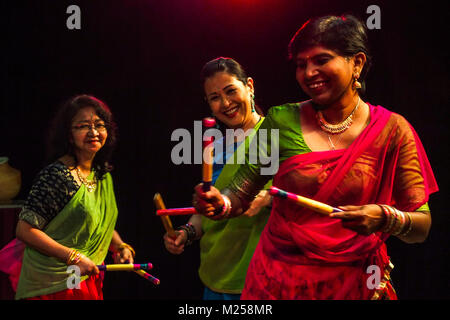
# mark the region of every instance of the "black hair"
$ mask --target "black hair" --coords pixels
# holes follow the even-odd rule
[[[236,77],[240,81],[245,85],[247,85],[248,75],[244,68],[235,60],[231,58],[225,57],[218,57],[206,63],[203,67],[200,74],[201,85],[204,86],[206,80],[214,75],[219,72],[225,72]],[[258,114],[263,115],[263,112],[260,107],[255,104],[255,109]]]
[[[106,173],[112,170],[110,163],[111,157],[116,144],[117,132],[117,127],[112,114],[108,106],[101,100],[91,95],[81,94],[68,99],[57,111],[50,125],[46,143],[47,145],[47,163],[52,162],[64,155],[69,155],[73,157],[77,165],[78,160],[74,152],[72,141],[72,121],[78,111],[86,107],[93,107],[98,117],[102,119],[105,123],[108,135],[104,145],[96,154],[92,163],[97,179],[102,179]]]
[[[288,47],[289,59],[294,60],[298,53],[308,48],[319,45],[334,51],[345,58],[351,57],[362,51],[366,56],[366,61],[358,80],[362,84],[362,88],[358,90],[363,94],[365,90],[365,79],[372,63],[367,33],[367,29],[364,23],[352,15],[347,14],[340,16],[329,15],[311,19],[304,23],[296,33],[291,40]]]

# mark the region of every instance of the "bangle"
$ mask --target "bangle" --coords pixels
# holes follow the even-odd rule
[[[78,250],[74,249],[72,249],[66,262],[67,265],[74,265],[78,263],[83,257],[83,256]]]
[[[405,214],[401,211],[398,210],[394,208],[393,209],[399,218],[399,223],[397,227],[393,229],[392,234],[393,235],[397,236],[398,235],[402,232],[406,225],[406,219]]]
[[[232,207],[231,204],[231,200],[225,195],[221,194],[224,204],[220,209],[221,210],[213,215],[213,216],[215,220],[218,219],[223,219],[228,217],[231,212]]]
[[[381,230],[382,232],[389,233],[396,236],[402,234],[407,234],[410,230],[403,232],[407,226],[406,217],[407,216],[410,222],[408,227],[411,227],[411,222],[412,222],[410,214],[407,212],[406,214],[403,212],[393,207],[386,205],[379,205],[383,210],[386,216],[386,222],[384,226]]]
[[[401,236],[406,236],[412,229],[412,218],[410,213],[408,212],[405,213],[407,214],[409,221],[409,226],[406,232],[402,233]]]
[[[179,227],[177,230],[183,230],[186,232],[187,236],[187,240],[185,245],[188,246],[192,244],[195,239],[196,239],[197,235],[195,228],[192,224],[193,223],[188,223],[184,225]]]
[[[382,209],[384,213],[386,216],[386,222],[383,228],[382,227],[382,232],[389,233],[394,225],[396,220],[396,218],[394,215],[393,211],[389,210],[391,209],[391,207],[384,205],[379,205]]]
[[[124,242],[122,242],[119,246],[119,248],[118,246],[119,251],[124,249],[125,248],[129,249],[131,251],[133,259],[135,256],[135,250],[128,244]]]

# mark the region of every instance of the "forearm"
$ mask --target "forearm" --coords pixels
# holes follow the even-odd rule
[[[195,215],[192,215],[188,222],[189,223],[194,227],[196,233],[196,237],[192,240],[197,240],[201,238],[203,234],[202,227],[201,215],[197,214],[193,214]]]
[[[425,241],[431,227],[431,215],[429,211],[428,204],[423,205],[418,211],[410,212],[403,212],[393,207],[385,205],[380,206],[385,216],[385,222],[381,229],[381,231],[392,234],[407,243],[419,243]]]
[[[235,217],[243,214],[246,209],[248,208],[249,204],[244,200],[243,202],[241,199],[238,195],[229,189],[225,189],[221,191],[221,193],[229,198],[231,202],[231,211],[229,217]]]
[[[414,212],[409,212],[411,218],[412,223],[410,232],[406,236],[398,235],[397,237],[403,241],[407,243],[420,243],[425,241],[428,236],[432,221],[430,212],[421,212],[418,211]]]
[[[119,247],[123,242],[119,234],[116,230],[114,230],[109,249],[110,251],[115,252],[119,251]]]
[[[73,249],[62,245],[54,240],[42,231],[34,227],[28,223],[22,220],[19,220],[16,230],[16,237],[23,242],[28,246],[48,256],[57,258],[61,261],[65,262],[68,260],[70,253]]]

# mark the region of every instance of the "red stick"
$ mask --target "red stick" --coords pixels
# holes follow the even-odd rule
[[[213,138],[212,136],[204,136],[203,139],[203,151],[202,155],[203,155],[202,173],[203,187],[203,191],[205,192],[209,191],[212,183],[213,151],[214,151]],[[214,127],[216,122],[214,118],[204,118],[202,122],[204,128],[210,128]]]
[[[194,207],[187,207],[185,208],[181,208],[163,209],[157,210],[157,216],[172,216],[183,215],[198,214]]]

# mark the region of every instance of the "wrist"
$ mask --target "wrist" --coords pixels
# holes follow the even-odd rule
[[[188,223],[186,224],[181,226],[176,230],[180,231],[184,231],[186,235],[187,239],[185,245],[188,246],[192,244],[197,237],[197,233],[192,223]]]
[[[232,207],[231,205],[231,201],[228,196],[221,194],[224,204],[214,212],[214,214],[212,217],[215,219],[224,219],[228,217],[230,215]]]
[[[385,216],[385,222],[380,231],[391,234],[395,236],[406,236],[411,231],[412,227],[412,218],[410,212],[403,212],[391,206],[385,205],[379,205],[381,208]]]
[[[75,249],[72,249],[69,253],[69,255],[66,261],[66,264],[69,265],[75,265],[79,263],[83,258],[84,256],[82,253]]]
[[[124,242],[122,242],[117,248],[116,252],[114,252],[114,254],[118,254],[119,253],[125,249],[128,249],[131,253],[133,258],[134,258],[136,253],[135,252],[134,248],[130,245]]]

